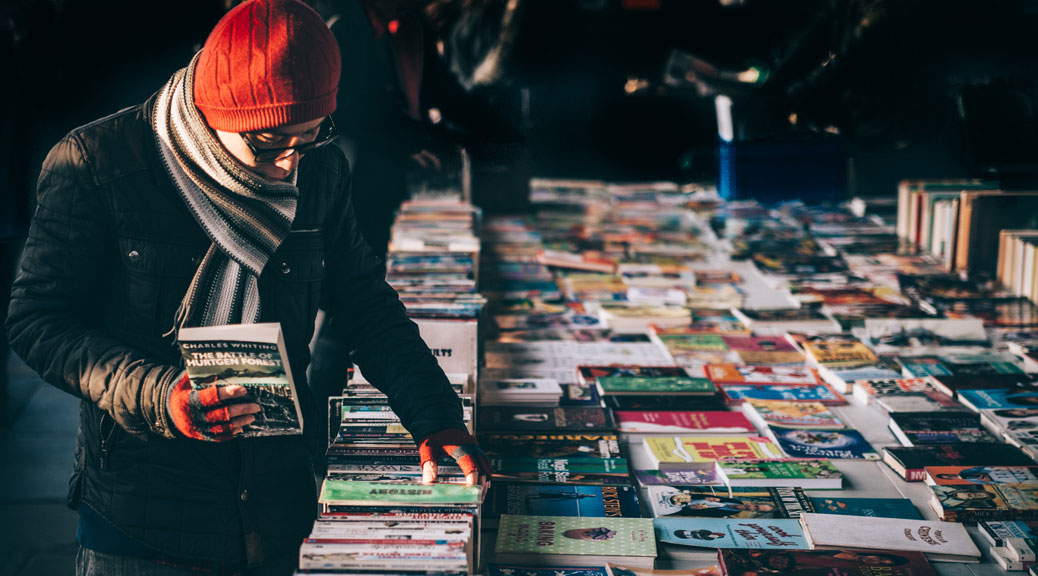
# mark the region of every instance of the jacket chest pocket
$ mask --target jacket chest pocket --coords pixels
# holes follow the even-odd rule
[[[313,329],[313,323],[319,305],[321,280],[325,277],[323,236],[319,230],[290,231],[267,265],[264,275],[270,282],[273,301],[262,301],[265,320],[281,322],[287,342],[299,337],[304,344],[309,342]]]
[[[119,240],[123,263],[127,272],[127,281],[123,307],[125,327],[133,332],[158,336],[168,331],[172,326],[175,313],[208,246],[191,246],[149,239],[123,237]]]

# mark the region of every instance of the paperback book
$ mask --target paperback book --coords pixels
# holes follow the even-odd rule
[[[651,486],[647,489],[647,498],[654,518],[674,516],[725,518],[796,518],[803,513],[815,510],[810,501],[801,488],[769,488],[686,486]]]
[[[651,519],[629,518],[575,518],[556,516],[527,516],[505,515],[500,519],[495,551],[495,559],[502,564],[519,563],[526,565],[567,566],[602,565],[608,562],[652,568],[656,554],[656,543]]]
[[[615,376],[596,378],[596,387],[601,396],[616,395],[651,395],[682,396],[713,395],[716,391],[714,385],[707,378],[679,377],[631,377]]]
[[[989,442],[929,445],[913,447],[887,447],[883,449],[883,461],[908,482],[925,480],[925,467],[950,465],[971,466],[997,465],[1002,466],[1027,466],[1034,465],[1034,461],[1020,449],[1005,443]]]
[[[716,384],[762,384],[818,385],[822,383],[815,370],[801,367],[785,366],[758,366],[731,364],[710,364],[705,367],[706,376]]]
[[[933,561],[978,562],[982,555],[963,525],[950,522],[871,517],[859,517],[813,513],[805,513],[799,519],[805,535],[812,549],[830,549],[843,550],[863,548],[907,552],[920,552]]]
[[[245,397],[237,399],[236,403],[255,402],[262,408],[255,416],[255,421],[244,427],[238,438],[302,434],[303,417],[280,325],[276,323],[251,324],[182,328],[177,335],[185,367],[193,389],[200,390],[214,386],[240,385],[248,391]]]
[[[747,400],[767,400],[817,402],[828,405],[846,405],[844,398],[828,385],[824,384],[750,384],[746,385],[734,384],[721,384],[720,389],[726,402],[731,405],[736,405]]]
[[[740,413],[725,411],[633,411],[615,410],[613,414],[620,432],[628,437],[665,436],[698,434],[709,435],[748,435],[757,433],[752,424]]]
[[[824,460],[729,460],[717,460],[718,478],[728,486],[763,487],[796,487],[817,490],[842,488],[843,475],[831,462]]]
[[[772,442],[762,437],[708,437],[683,436],[677,437],[647,438],[643,440],[649,460],[660,469],[694,469],[701,466],[687,466],[691,464],[707,464],[712,466],[714,461],[725,458],[760,459],[774,459],[782,457],[782,453]]]
[[[801,428],[843,428],[844,424],[826,405],[818,402],[783,401],[750,399],[743,403],[743,410],[753,423],[763,428],[773,425],[777,425]]]
[[[1006,546],[1006,540],[1011,538],[1032,539],[1038,538],[1038,520],[1030,521],[985,521],[978,524],[979,531],[984,538],[993,546],[998,547],[1002,547]]]
[[[1025,484],[1038,485],[1038,466],[926,466],[925,471],[927,476],[926,483],[930,485],[951,486],[997,484]]]
[[[723,549],[765,549],[803,550],[810,549],[798,519],[772,519],[678,518],[656,518],[654,522],[657,540],[661,542],[683,546]]]
[[[941,520],[971,524],[980,521],[1009,520],[1038,520],[1038,486],[1031,484],[963,485],[930,486],[932,491],[931,506]]]
[[[636,488],[628,485],[606,485],[602,486],[559,484],[530,484],[494,481],[491,486],[482,513],[482,526],[492,526],[500,516],[507,514],[532,516],[545,515],[575,517],[608,517],[641,518]]]
[[[804,429],[773,425],[769,429],[769,433],[775,440],[785,454],[791,458],[830,459],[856,459],[877,460],[879,456],[858,430],[848,429]]]
[[[904,446],[911,446],[933,444],[949,444],[979,442],[993,442],[997,440],[981,425],[979,415],[971,412],[957,411],[947,411],[943,412],[905,412],[892,414],[888,426],[898,440]]]

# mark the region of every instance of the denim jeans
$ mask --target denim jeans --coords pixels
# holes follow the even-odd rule
[[[121,556],[106,554],[85,548],[79,547],[76,557],[76,576],[199,576],[207,573],[184,568],[169,566],[145,559],[126,556]]]

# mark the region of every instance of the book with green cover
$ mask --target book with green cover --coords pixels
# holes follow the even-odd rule
[[[788,460],[780,461],[755,459],[751,460],[744,459],[717,461],[718,475],[724,483],[730,486],[789,486],[810,489],[841,489],[843,475],[829,460]]]
[[[482,490],[480,486],[438,483],[433,484],[368,482],[326,479],[322,486],[319,502],[328,505],[402,505],[418,507],[451,505],[476,506],[482,501]]]
[[[504,563],[519,561],[524,564],[543,565],[595,565],[613,561],[651,566],[656,555],[656,543],[652,519],[634,518],[597,518],[503,515],[500,520],[495,550],[497,562]]]
[[[637,377],[609,376],[597,378],[596,383],[599,392],[603,395],[628,394],[633,395],[654,395],[658,394],[675,395],[711,395],[717,392],[712,382],[706,378],[686,377]]]

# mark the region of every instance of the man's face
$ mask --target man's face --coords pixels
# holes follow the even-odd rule
[[[258,162],[241,134],[216,130],[217,137],[229,153],[248,170],[264,178],[271,180],[286,180],[298,165],[300,154],[293,152],[289,153],[269,162]],[[309,122],[280,126],[266,130],[247,133],[253,145],[258,149],[290,147],[311,142],[317,138],[319,130],[324,118],[320,118]]]

